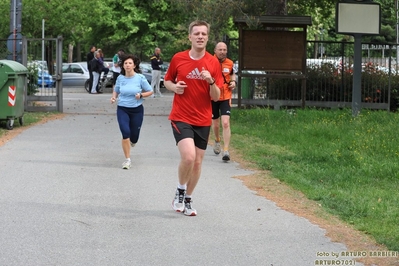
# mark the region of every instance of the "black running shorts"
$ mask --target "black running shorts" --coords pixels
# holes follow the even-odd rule
[[[221,100],[223,101],[218,101],[216,102],[212,101],[212,119],[217,119],[222,115],[226,115],[230,116],[231,109],[230,100]],[[219,111],[220,109],[220,113]]]
[[[171,121],[171,124],[176,142],[176,144],[181,140],[187,138],[191,138],[194,140],[195,146],[199,148],[199,149],[206,150],[207,147],[210,130],[210,126],[193,126],[183,122],[173,121]]]

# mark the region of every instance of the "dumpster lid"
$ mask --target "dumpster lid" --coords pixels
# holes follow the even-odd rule
[[[23,74],[28,73],[28,69],[23,65],[20,63],[16,61],[10,60],[0,60],[0,73],[4,72],[8,73]]]

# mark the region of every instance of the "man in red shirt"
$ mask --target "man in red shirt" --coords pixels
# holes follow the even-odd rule
[[[212,122],[212,111],[211,100],[216,101],[220,98],[220,89],[223,85],[223,78],[220,69],[220,65],[217,59],[207,52],[206,49],[210,27],[208,23],[204,21],[194,21],[189,26],[189,39],[191,43],[191,49],[181,52],[176,53],[171,60],[164,82],[166,88],[175,93],[171,112],[169,116],[171,123],[174,136],[180,153],[181,159],[178,169],[178,184],[172,206],[175,211],[182,212],[188,216],[197,216],[197,211],[192,206],[191,196],[200,177],[202,163],[206,148]]]

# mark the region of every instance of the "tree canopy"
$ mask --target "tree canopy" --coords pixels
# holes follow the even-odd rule
[[[65,46],[74,46],[73,60],[81,60],[87,52],[91,44],[103,49],[106,57],[111,57],[120,48],[137,54],[145,60],[152,54],[155,47],[161,47],[164,58],[168,59],[177,51],[189,48],[188,37],[188,24],[193,20],[198,19],[205,20],[211,24],[211,32],[208,49],[213,49],[213,45],[222,40],[225,35],[237,38],[238,34],[232,19],[238,17],[246,17],[250,22],[253,17],[263,15],[307,15],[312,17],[313,25],[308,28],[308,39],[318,39],[322,35],[324,40],[334,40],[347,39],[347,36],[336,36],[335,31],[335,5],[338,0],[179,0],[105,0],[101,1],[89,0],[84,1],[78,0],[22,0],[22,35],[34,38],[40,38],[42,34],[42,20],[45,19],[45,37],[55,38],[59,35],[63,36]],[[382,35],[365,38],[366,40],[384,42],[395,42],[396,36],[396,29],[395,2],[391,0],[374,0],[382,5]],[[2,16],[1,20],[0,35],[6,39],[10,33],[10,16]],[[5,10],[10,10],[10,0],[0,0],[0,9]],[[65,48],[64,61],[68,58],[68,49]]]

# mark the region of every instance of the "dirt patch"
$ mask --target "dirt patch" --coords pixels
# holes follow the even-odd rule
[[[349,252],[367,252],[367,254],[372,251],[389,251],[386,247],[378,244],[369,236],[355,229],[351,226],[341,221],[336,217],[328,213],[317,203],[306,198],[302,193],[295,190],[276,179],[271,177],[268,171],[258,171],[253,164],[244,160],[234,149],[230,149],[231,157],[243,168],[256,172],[252,175],[235,177],[241,180],[250,189],[257,192],[258,195],[266,198],[276,203],[277,206],[298,216],[306,218],[312,223],[326,230],[326,235],[331,241],[345,244]],[[29,126],[18,127],[8,131],[0,139],[0,147],[19,134],[24,130],[32,126],[45,123],[49,121],[63,118],[66,114],[55,114],[49,116],[38,122]],[[367,266],[395,266],[399,265],[399,257],[375,257],[365,256],[357,260]],[[339,251],[323,250],[321,248],[320,252],[337,252]],[[332,259],[330,256],[323,259]],[[320,261],[324,258],[320,256]]]

